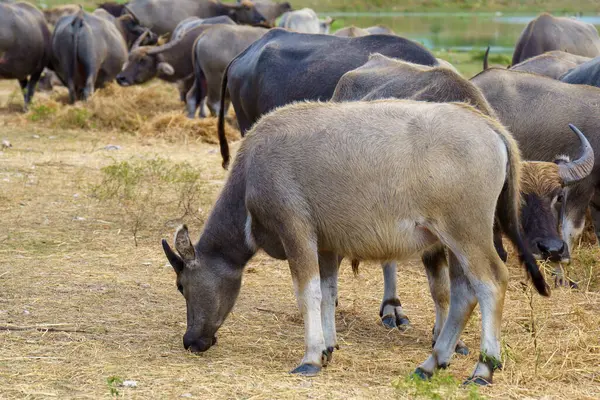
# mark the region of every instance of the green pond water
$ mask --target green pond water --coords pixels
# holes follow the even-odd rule
[[[535,15],[507,15],[499,13],[433,13],[327,13],[345,26],[354,25],[360,27],[367,27],[375,25],[384,25],[390,27],[398,34],[421,43],[430,49],[437,50],[442,49],[460,51],[483,50],[489,45],[492,53],[512,53],[515,44],[521,32],[529,21],[535,18]],[[579,16],[580,20],[600,26],[600,16]]]

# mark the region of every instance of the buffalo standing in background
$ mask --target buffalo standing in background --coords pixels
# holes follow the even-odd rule
[[[80,10],[77,14],[63,17],[57,23],[52,38],[52,48],[53,52],[52,63],[55,72],[69,90],[69,99],[72,104],[77,100],[87,100],[96,88],[101,88],[107,83],[113,80],[120,71],[127,58],[127,47],[122,35],[113,23],[109,20]]]
[[[513,56],[512,65],[515,65],[523,61],[549,51],[558,50],[564,51],[572,54],[590,57],[594,57],[600,55],[600,38],[597,30],[594,25],[582,22],[571,18],[559,17],[555,17],[547,13],[543,13],[527,25],[517,42]]]
[[[157,34],[162,35],[172,33],[180,22],[190,17],[207,18],[222,16],[228,16],[235,22],[240,24],[259,25],[266,23],[265,18],[259,13],[254,5],[248,1],[243,1],[239,4],[228,4],[212,0],[133,0],[126,7],[127,11],[137,19],[143,26],[147,27]]]
[[[27,3],[5,4],[0,3],[0,79],[17,79],[24,93],[24,109],[26,110],[33,97],[37,83],[44,69],[49,64],[51,51],[50,40],[50,33],[42,12],[35,7]]]

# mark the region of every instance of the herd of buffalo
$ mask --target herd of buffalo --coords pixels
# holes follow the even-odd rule
[[[329,34],[332,18],[320,19],[312,9],[293,10],[289,3],[258,0],[228,4],[213,0],[133,0],[127,4],[105,3],[91,14],[74,5],[42,11],[27,3],[0,3],[0,78],[20,80],[26,109],[43,74],[54,77],[68,88],[71,102],[88,99],[95,90],[114,80],[121,86],[133,86],[157,78],[178,84],[190,118],[218,115],[219,142],[225,169],[231,161],[224,131],[224,116],[232,103],[243,139],[226,184],[196,245],[183,225],[175,233],[175,251],[163,239],[163,249],[177,276],[177,287],[187,301],[187,329],[183,339],[186,350],[205,352],[216,342],[216,333],[235,304],[241,285],[243,268],[259,249],[278,259],[288,260],[305,329],[305,356],[293,373],[315,375],[329,362],[337,346],[335,322],[338,270],[342,257],[348,257],[356,270],[361,260],[382,260],[385,288],[379,314],[387,327],[400,327],[409,323],[396,292],[396,262],[419,253],[425,266],[436,311],[432,354],[414,372],[426,380],[438,369],[447,367],[454,352],[469,352],[459,337],[476,304],[481,308],[481,354],[469,382],[488,384],[495,370],[501,368],[500,339],[501,318],[508,277],[503,235],[512,243],[536,290],[544,296],[550,292],[535,260],[545,260],[556,265],[556,284],[577,286],[562,273],[583,230],[588,207],[596,227],[600,228],[600,142],[600,38],[595,26],[573,19],[542,14],[529,23],[517,41],[511,67],[489,67],[486,54],[483,71],[467,81],[448,62],[437,59],[428,49],[381,26],[366,28],[348,27]]]

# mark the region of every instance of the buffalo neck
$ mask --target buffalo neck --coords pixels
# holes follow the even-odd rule
[[[245,203],[245,173],[241,164],[237,162],[205,225],[204,230],[196,247],[197,253],[213,257],[218,257],[226,260],[231,267],[242,269],[257,251],[249,247],[246,240],[245,229],[247,214]]]
[[[224,4],[219,1],[213,3],[214,11],[214,16],[219,16],[223,15],[230,16],[237,24],[237,21],[233,12],[235,10],[235,6],[231,5]]]

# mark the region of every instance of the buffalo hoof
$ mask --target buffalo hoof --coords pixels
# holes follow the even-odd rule
[[[491,384],[491,381],[489,381],[482,377],[471,377],[462,384],[465,385],[471,385],[471,384],[479,386],[486,386]]]
[[[469,348],[461,341],[459,341],[456,346],[455,348],[455,352],[458,354],[463,355],[465,356],[469,354]]]
[[[433,375],[433,373],[428,372],[423,369],[419,367],[411,374],[411,379],[417,379],[426,381],[431,379]]]
[[[302,364],[290,372],[292,374],[309,377],[317,376],[321,370],[322,368],[319,366],[311,364]]]
[[[382,318],[382,323],[385,327],[389,329],[393,329],[397,328],[401,331],[406,331],[410,326],[410,320],[406,316],[394,315],[387,315]]]

